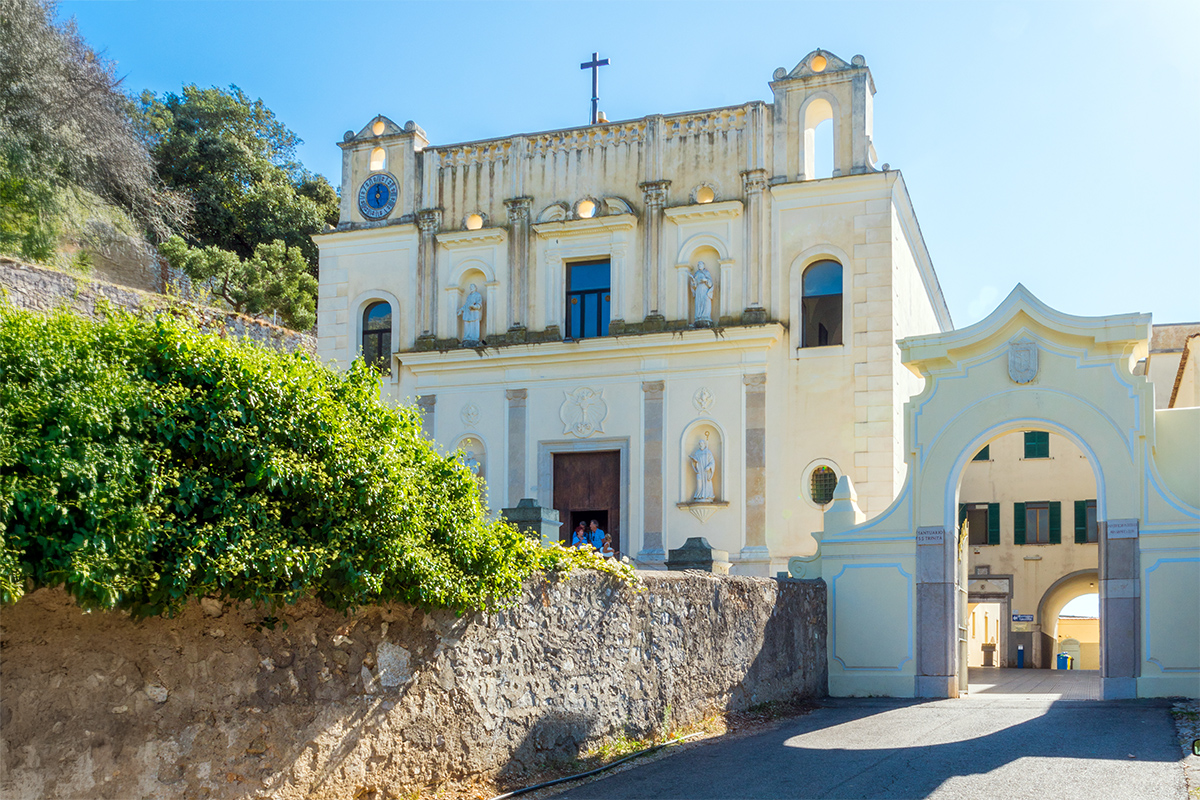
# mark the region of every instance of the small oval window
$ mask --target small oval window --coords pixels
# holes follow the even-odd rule
[[[705,204],[713,202],[715,198],[715,194],[712,188],[705,186],[701,186],[696,192],[696,202],[700,204]]]
[[[483,216],[477,213],[469,214],[465,221],[465,228],[468,230],[478,230],[482,228],[483,224]]]
[[[582,200],[577,207],[577,211],[579,218],[584,219],[593,217],[596,210],[596,204],[590,200]]]
[[[819,466],[812,471],[810,478],[810,497],[814,503],[824,506],[832,501],[837,482],[837,475],[832,469],[826,466]]]

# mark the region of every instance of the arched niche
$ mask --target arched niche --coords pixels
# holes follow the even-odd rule
[[[687,239],[678,250],[676,258],[677,281],[675,286],[677,318],[692,322],[694,318],[694,296],[690,286],[690,279],[700,261],[704,262],[713,279],[712,310],[712,322],[718,325],[721,317],[731,316],[731,296],[728,290],[733,286],[734,261],[729,257],[729,246],[722,237],[709,233],[697,233]]]
[[[679,462],[680,466],[680,504],[688,504],[699,502],[695,497],[698,484],[697,474],[692,459],[702,442],[706,442],[715,463],[712,477],[713,503],[727,503],[726,475],[727,471],[725,437],[723,429],[715,420],[704,418],[693,420],[683,431],[680,440]]]
[[[454,449],[460,453],[459,457],[462,463],[466,466],[482,481],[486,483],[487,475],[487,448],[483,439],[479,434],[471,432],[462,435],[455,441]]]

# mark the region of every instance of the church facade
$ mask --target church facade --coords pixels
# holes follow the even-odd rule
[[[342,213],[337,230],[320,236],[319,355],[344,367],[359,356],[379,365],[391,400],[420,404],[428,433],[449,450],[457,448],[486,481],[489,506],[499,510],[527,497],[560,511],[564,541],[578,523],[597,520],[620,551],[651,567],[694,535],[729,553],[735,574],[776,574],[792,557],[812,552],[839,477],[848,476],[868,517],[886,510],[905,482],[902,406],[924,381],[902,365],[897,339],[951,330],[949,314],[901,174],[877,163],[872,136],[873,77],[860,55],[848,62],[820,49],[772,77],[770,101],[449,145],[433,145],[414,122],[401,126],[382,116],[343,138]],[[832,176],[815,175],[820,123],[832,126]]]

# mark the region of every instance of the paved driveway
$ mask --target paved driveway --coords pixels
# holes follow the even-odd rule
[[[676,798],[726,800],[738,798],[1049,798],[1186,800],[1181,755],[1167,701],[1075,701],[1049,696],[978,693],[966,699],[923,702],[883,699],[827,700],[814,712],[757,735],[699,744],[662,759],[565,791],[556,797],[576,799]]]

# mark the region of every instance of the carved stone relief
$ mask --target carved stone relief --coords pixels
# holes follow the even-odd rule
[[[695,408],[702,413],[709,413],[715,403],[715,396],[711,390],[707,387],[702,387],[695,392],[692,402]]]
[[[460,416],[465,426],[469,428],[476,428],[480,421],[480,411],[477,405],[473,403],[467,403],[461,409]]]
[[[1033,381],[1038,371],[1038,350],[1035,342],[1026,340],[1011,343],[1008,355],[1008,366],[1010,378],[1017,384],[1027,384]]]
[[[564,393],[564,400],[560,409],[560,418],[564,425],[564,434],[569,434],[582,438],[586,438],[597,433],[604,433],[603,424],[608,414],[608,407],[603,395],[603,389],[598,392],[588,387],[581,387],[573,391]]]

